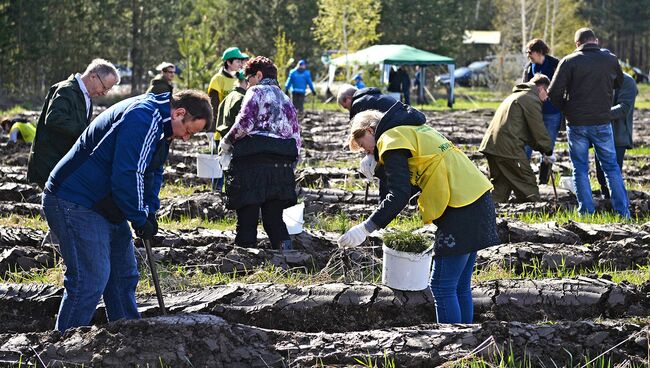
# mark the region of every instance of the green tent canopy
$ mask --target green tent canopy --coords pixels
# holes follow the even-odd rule
[[[379,65],[382,70],[382,83],[386,83],[388,77],[388,73],[391,65],[418,65],[424,68],[426,65],[447,65],[450,78],[450,82],[448,90],[448,106],[452,108],[454,101],[454,79],[455,61],[451,58],[415,48],[404,44],[390,44],[386,45],[375,45],[350,54],[345,55],[332,59],[330,63],[329,74],[329,86],[334,79],[334,74],[337,67],[344,67],[354,65]],[[425,74],[424,69],[420,76],[420,87],[418,93],[420,100],[424,99]]]
[[[343,66],[347,64],[380,64],[403,65],[424,65],[447,64],[454,64],[454,60],[448,57],[422,50],[407,45],[399,44],[391,44],[387,45],[375,45],[347,55],[347,61],[345,55],[331,60],[332,65]]]

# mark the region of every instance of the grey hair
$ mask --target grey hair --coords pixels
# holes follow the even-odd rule
[[[348,97],[352,97],[352,96],[357,90],[357,88],[349,84],[345,84],[341,86],[340,86],[338,90],[337,99],[337,103],[342,106],[342,102]]]
[[[96,73],[100,78],[104,78],[110,75],[115,76],[116,80],[116,84],[120,84],[120,77],[118,72],[114,65],[108,61],[100,58],[97,58],[92,60],[88,66],[83,74],[87,75],[91,73]]]
[[[357,151],[361,149],[356,140],[362,137],[365,133],[366,129],[371,128],[375,129],[385,114],[377,110],[365,110],[355,115],[350,124],[350,132],[348,140],[348,144],[351,151]]]

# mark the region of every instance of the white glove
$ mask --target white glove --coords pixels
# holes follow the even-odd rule
[[[373,180],[375,170],[377,163],[375,159],[373,154],[367,154],[360,162],[360,170],[363,174],[369,180]]]
[[[543,155],[543,161],[548,164],[553,164],[556,162],[556,158],[554,153],[549,156],[545,155]]]
[[[232,153],[230,152],[223,152],[218,156],[219,162],[223,170],[227,170],[231,161],[232,157]]]
[[[220,154],[227,153],[231,152],[233,148],[232,144],[228,143],[225,139],[221,139],[218,149],[218,152],[219,150]]]
[[[364,222],[353,227],[349,230],[337,240],[339,247],[352,247],[357,246],[364,242],[364,241],[370,233],[366,230]]]

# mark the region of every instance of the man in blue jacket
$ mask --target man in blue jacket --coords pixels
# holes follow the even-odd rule
[[[50,175],[44,191],[43,206],[48,224],[60,241],[60,249],[66,268],[64,280],[65,289],[55,328],[62,332],[69,328],[90,324],[99,300],[103,295],[108,321],[140,318],[134,296],[139,277],[129,222],[142,240],[150,240],[157,232],[156,212],[160,205],[158,197],[162,182],[163,167],[171,140],[177,138],[188,140],[191,135],[202,130],[213,114],[207,94],[196,91],[181,91],[173,95],[166,93],[157,95],[149,94],[133,97],[112,106],[97,117],[83,132],[72,148],[58,163]]]
[[[301,115],[304,111],[304,103],[308,85],[313,95],[316,94],[314,86],[311,77],[310,71],[306,69],[306,62],[303,60],[299,60],[296,67],[291,70],[285,84],[285,90],[287,94],[291,93],[293,105]]]

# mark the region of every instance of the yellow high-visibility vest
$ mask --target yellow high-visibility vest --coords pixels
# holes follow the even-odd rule
[[[423,221],[427,224],[440,217],[448,206],[456,208],[465,206],[474,202],[493,187],[489,180],[485,177],[466,155],[435,129],[426,125],[419,126],[400,126],[390,129],[383,133],[376,143],[379,154],[379,163],[383,165],[382,155],[387,151],[398,149],[406,149],[410,151],[412,156],[408,160],[411,184],[419,187],[422,191],[418,201],[418,205]]]
[[[18,130],[20,133],[24,142],[30,143],[34,140],[36,129],[36,127],[31,123],[16,122],[12,126],[9,132],[10,136],[13,131]]]

